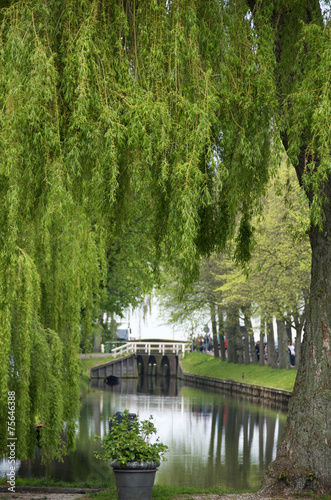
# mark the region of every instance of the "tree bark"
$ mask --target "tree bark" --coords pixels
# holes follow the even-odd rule
[[[306,316],[305,312],[300,318],[299,315],[295,316],[294,317],[294,322],[296,331],[295,346],[295,365],[297,369],[299,365],[301,360],[301,344],[302,332],[306,317]],[[307,300],[306,303],[307,305]]]
[[[229,307],[227,311],[227,325],[226,329],[227,335],[227,342],[228,362],[231,363],[231,362],[236,363],[238,362],[236,341],[237,337],[237,328],[239,325],[239,318],[238,309],[235,307]]]
[[[244,349],[242,339],[242,328],[239,323],[236,328],[236,348],[237,354],[238,364],[243,364],[244,360],[243,359],[243,353]],[[239,316],[238,319],[239,321]]]
[[[259,355],[259,364],[260,366],[264,366],[265,362],[264,355],[264,344],[265,332],[264,334],[265,324],[263,320],[261,315],[260,322],[260,337],[259,344],[260,348]]]
[[[216,307],[214,302],[211,302],[210,305],[211,316],[212,326],[213,346],[214,352],[214,357],[217,358],[219,357],[218,341],[217,334],[217,326],[216,311]]]
[[[324,197],[323,209],[325,217],[321,230],[312,225],[310,231],[310,239],[312,251],[311,283],[309,304],[301,353],[301,360],[292,397],[289,406],[287,424],[278,451],[276,459],[269,467],[262,489],[279,493],[280,485],[284,490],[297,491],[321,488],[330,492],[331,486],[330,466],[331,462],[331,354],[330,350],[331,338],[331,178],[329,173],[321,186],[321,193]],[[301,35],[300,27],[302,21],[308,23],[321,13],[318,0],[312,0],[309,2],[303,1],[297,5],[284,2],[279,2],[273,16],[274,24],[276,64],[275,77],[279,84],[279,103],[282,107],[283,100],[290,88],[291,82],[296,82],[301,74],[293,75],[290,65],[284,66],[282,57],[283,53],[295,55],[296,36],[289,37],[289,26],[297,26],[297,36]],[[302,145],[295,167],[299,183],[303,185],[303,175],[307,167],[306,146],[310,142],[312,135],[308,123],[301,141]],[[282,137],[285,150],[289,145],[289,138],[285,130]],[[314,201],[311,189],[306,191],[310,204]],[[250,0],[249,4],[254,12],[256,1]],[[314,158],[316,169],[319,162],[318,158]]]
[[[250,352],[251,360],[253,364],[257,364],[257,356],[255,348],[254,334],[253,329],[252,320],[250,315],[251,311],[249,311],[249,316],[247,313],[246,308],[242,308],[242,309],[244,316],[244,321],[248,334],[249,340]]]
[[[223,312],[220,305],[217,306],[218,323],[218,327],[220,338],[220,342],[221,358],[222,362],[226,361],[225,343],[224,340],[224,331],[223,316]]]
[[[323,231],[319,232],[317,228],[312,228],[311,233],[312,255],[312,273],[310,302],[308,307],[306,324],[301,352],[301,360],[292,397],[290,401],[286,428],[279,448],[276,460],[270,465],[268,474],[265,479],[264,488],[272,488],[279,477],[297,489],[302,489],[319,485],[327,490],[331,490],[331,477],[330,473],[331,455],[331,424],[330,420],[331,410],[331,356],[330,352],[331,336],[331,226],[331,213],[328,207]],[[331,199],[331,179],[327,182],[329,199]]]
[[[251,323],[251,320],[245,312],[246,308],[242,307],[242,311],[244,315],[245,333],[245,363],[246,365],[250,364],[250,352],[251,350],[251,355],[252,361],[254,360],[253,355],[255,355],[255,362],[256,360],[256,355],[254,341],[253,331]],[[253,339],[253,344],[251,341],[252,337]]]
[[[273,323],[273,319],[272,317],[268,319],[267,326],[267,340],[268,354],[267,365],[272,368],[276,368],[277,366],[277,358],[275,349],[274,330]]]
[[[288,369],[290,368],[288,348],[288,341],[287,337],[286,326],[284,320],[276,320],[277,324],[278,347],[278,351],[279,367],[281,369]]]

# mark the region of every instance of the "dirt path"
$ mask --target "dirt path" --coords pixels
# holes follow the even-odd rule
[[[56,493],[38,492],[40,493],[26,492],[16,492],[14,493],[0,493],[0,498],[10,500],[8,499],[17,500],[33,500],[31,499],[38,500],[73,500],[83,498],[86,494],[76,494]]]
[[[88,492],[93,492],[100,491],[100,489],[93,489],[71,488],[56,488],[26,487],[16,487],[14,492],[8,491],[7,487],[0,487],[0,499],[15,500],[13,499],[20,500],[71,500],[80,499],[84,497]]]
[[[275,498],[261,495],[258,493],[240,493],[236,494],[231,494],[219,495],[215,494],[197,495],[185,495],[178,497],[173,500],[275,500]],[[283,498],[285,500],[295,500],[295,497],[287,496]],[[280,500],[282,499],[282,497],[278,496],[277,495],[277,499]]]
[[[25,500],[72,500],[84,498],[85,493],[78,493],[50,492],[39,492],[27,491],[25,492],[17,492],[13,493],[7,492],[0,492],[0,499]],[[274,498],[264,496],[257,493],[243,493],[241,494],[233,494],[219,495],[215,494],[197,495],[182,495],[173,500],[274,500]],[[295,500],[295,497],[287,496],[285,500]],[[277,499],[280,500],[281,497],[277,496]]]

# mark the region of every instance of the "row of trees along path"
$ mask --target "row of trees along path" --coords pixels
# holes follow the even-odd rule
[[[0,41],[0,448],[6,450],[8,434],[8,391],[16,393],[16,453],[21,458],[32,456],[35,444],[32,429],[36,421],[44,423],[42,454],[57,457],[74,444],[76,418],[79,406],[78,368],[81,337],[88,338],[100,313],[103,300],[116,310],[129,296],[117,294],[111,274],[123,240],[141,248],[141,259],[150,248],[145,266],[146,283],[158,274],[161,264],[177,270],[177,280],[187,285],[196,279],[200,259],[225,250],[227,241],[234,240],[236,261],[248,261],[254,248],[254,216],[261,212],[266,186],[277,170],[284,152],[294,167],[302,198],[309,204],[308,233],[312,255],[310,290],[300,364],[289,409],[287,426],[276,459],[265,475],[268,486],[331,488],[330,411],[331,387],[331,257],[330,14],[330,1],[240,0],[107,1],[1,0]],[[263,308],[268,323],[273,312]],[[61,431],[65,426],[67,441],[61,441]],[[124,268],[134,265],[128,254]]]
[[[199,278],[182,292],[182,288],[171,275],[166,276],[158,295],[165,314],[170,315],[170,322],[175,324],[179,322],[194,336],[200,333],[202,323],[211,321],[214,355],[225,360],[225,347],[223,335],[226,335],[228,359],[230,362],[267,364],[272,367],[290,368],[290,361],[288,347],[293,341],[292,327],[295,334],[296,367],[299,365],[302,334],[308,300],[310,279],[311,253],[306,229],[309,222],[307,203],[304,209],[298,186],[294,182],[294,168],[289,171],[283,161],[278,176],[269,183],[266,197],[263,201],[264,209],[262,214],[254,219],[256,243],[250,261],[243,267],[235,264],[233,253],[234,244],[228,244],[227,251],[202,260],[199,271]],[[267,361],[262,355],[258,360],[256,355],[252,320],[253,316],[258,319],[260,334],[259,340],[260,346],[267,344]],[[217,345],[220,334],[220,353]],[[278,346],[274,341],[277,332]],[[277,331],[273,332],[275,322]]]

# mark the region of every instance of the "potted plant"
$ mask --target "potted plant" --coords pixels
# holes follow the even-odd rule
[[[98,436],[95,437],[101,444],[100,450],[95,452],[96,457],[110,462],[110,464],[114,471],[118,495],[119,500],[150,500],[152,497],[152,492],[157,468],[160,464],[160,460],[165,460],[164,455],[168,447],[159,441],[159,437],[154,443],[150,443],[150,437],[157,432],[152,420],[152,416],[147,420],[140,421],[135,414],[129,414],[127,409],[123,413],[117,412],[111,423],[110,432],[102,439]]]

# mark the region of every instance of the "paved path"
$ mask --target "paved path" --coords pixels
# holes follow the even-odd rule
[[[8,499],[17,500],[74,500],[83,498],[86,494],[77,494],[55,493],[48,493],[42,492],[38,493],[28,492],[17,492],[13,493],[0,493],[0,498],[10,500]]]
[[[188,495],[184,495],[173,499],[174,500],[231,500],[275,500],[275,497],[270,497],[261,495],[258,493],[245,493],[239,494],[229,494],[219,495],[215,494],[191,495],[193,494]],[[295,497],[288,497],[276,496],[277,500],[295,500]]]
[[[82,494],[56,493],[40,492],[36,493],[30,492],[18,492],[14,493],[0,493],[0,499],[25,500],[72,500],[81,499],[86,495]],[[172,500],[238,500],[275,500],[275,497],[270,497],[261,495],[258,493],[245,493],[241,494],[230,494],[222,495],[212,494],[192,495],[192,494],[176,497]],[[283,499],[286,500],[295,500],[295,497],[285,496],[287,497],[276,495],[277,500]]]
[[[15,489],[15,493],[8,491],[8,487],[0,486],[0,499],[23,500],[74,500],[83,498],[88,493],[100,491],[100,489],[79,488],[49,487],[29,487],[17,486]]]

